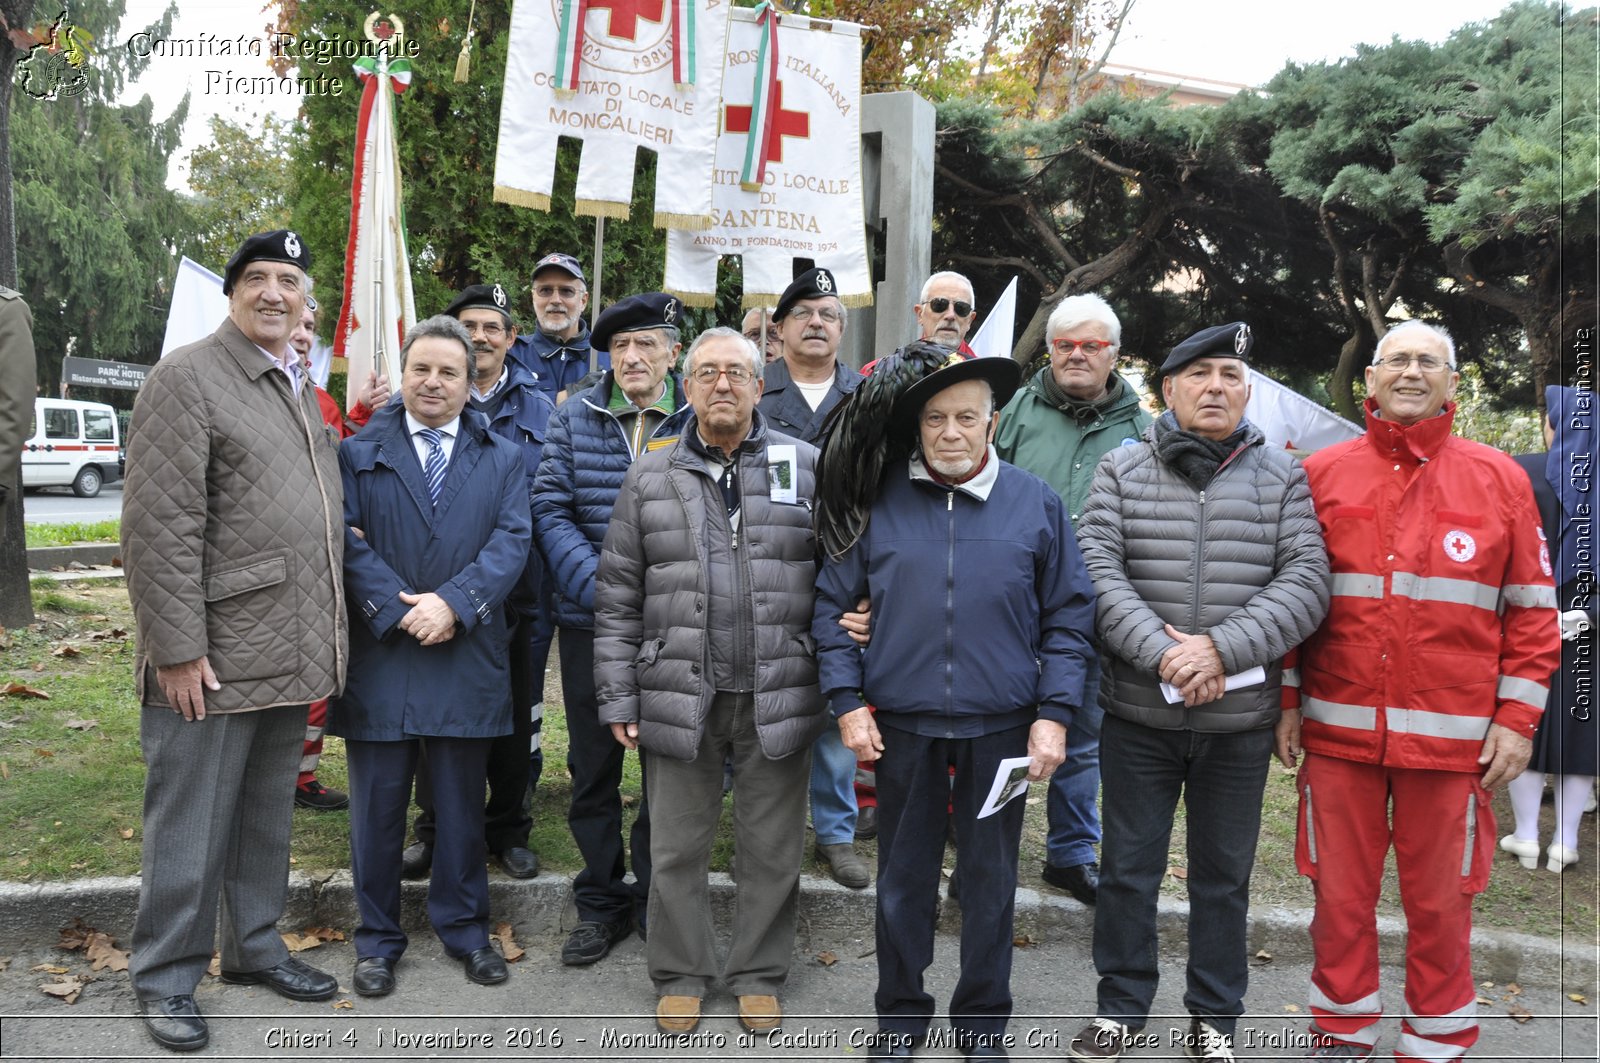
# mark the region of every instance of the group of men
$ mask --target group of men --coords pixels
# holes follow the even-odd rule
[[[663,292],[624,297],[583,327],[587,293],[577,260],[550,254],[532,273],[537,330],[519,338],[504,287],[475,284],[404,337],[398,393],[351,438],[323,419],[291,335],[305,308],[309,255],[292,231],[249,238],[226,268],[229,318],[214,335],[164,358],[138,397],[129,452],[123,548],[138,625],[137,673],[147,774],[143,883],[130,972],[149,1033],[168,1049],[200,1048],[209,1035],[192,993],[210,958],[220,904],[223,977],[301,1000],[327,999],[337,980],[287,954],[273,927],[283,910],[291,816],[309,703],[331,697],[328,730],[346,739],[357,906],[355,992],[378,997],[397,987],[401,879],[430,873],[428,917],[471,981],[498,984],[508,971],[488,939],[487,858],[517,878],[538,873],[527,819],[546,652],[558,629],[572,791],[568,823],[583,858],[564,963],[591,964],[638,930],[663,1032],[695,1030],[706,993],[726,984],[746,1030],[775,1030],[792,959],[808,791],[818,859],[847,887],[874,881],[853,844],[866,806],[878,836],[875,1060],[911,1057],[935,1017],[927,991],[946,831],[961,849],[962,960],[948,1015],[967,1059],[1006,1058],[1012,916],[1023,803],[983,808],[997,774],[1050,783],[1046,881],[1095,907],[1096,1015],[1068,1049],[1077,1060],[1116,1060],[1147,1021],[1156,983],[1155,907],[1177,800],[1188,807],[1191,910],[1185,1053],[1226,1061],[1245,992],[1248,885],[1269,757],[1304,758],[1300,863],[1317,893],[1312,1001],[1318,1058],[1372,1058],[1379,1006],[1374,912],[1391,808],[1411,937],[1399,1058],[1459,1059],[1476,1036],[1467,931],[1495,837],[1485,791],[1520,771],[1555,657],[1554,599],[1526,480],[1507,458],[1450,435],[1456,355],[1441,329],[1409,323],[1382,337],[1368,372],[1368,434],[1299,465],[1244,418],[1253,335],[1243,322],[1206,329],[1174,347],[1161,368],[1165,412],[1154,422],[1117,366],[1121,322],[1097,296],[1064,299],[1047,322],[1048,363],[1028,382],[1011,359],[974,359],[964,340],[977,315],[971,282],[950,272],[928,278],[914,311],[922,337],[860,374],[837,359],[848,312],[826,267],[803,272],[772,309],[696,337],[682,360],[682,303]],[[710,915],[707,862],[731,773],[738,899],[731,942],[720,962]],[[848,513],[822,484],[869,424],[888,459]],[[639,749],[645,797],[624,845],[620,788],[625,751]],[[405,847],[413,779],[422,815]],[[584,388],[592,351],[606,371]]]

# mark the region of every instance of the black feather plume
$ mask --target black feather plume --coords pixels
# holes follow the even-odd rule
[[[878,496],[885,473],[910,455],[915,446],[915,434],[891,416],[897,399],[908,387],[945,365],[951,352],[927,343],[916,343],[880,360],[863,383],[832,410],[824,422],[817,480],[814,518],[817,537],[828,557],[838,559],[856,543],[867,528],[871,506]]]

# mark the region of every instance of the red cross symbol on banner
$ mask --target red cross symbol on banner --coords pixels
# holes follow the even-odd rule
[[[783,109],[783,83],[780,78],[776,85],[773,96],[773,131],[775,135],[765,157],[766,162],[783,162],[783,137],[790,136],[809,138],[809,113],[804,111],[787,111]],[[725,127],[728,132],[749,132],[753,107],[748,106],[728,106],[726,110]]]
[[[635,41],[639,20],[659,23],[665,20],[665,0],[589,0],[588,9],[605,9],[608,13],[608,34],[615,38]]]

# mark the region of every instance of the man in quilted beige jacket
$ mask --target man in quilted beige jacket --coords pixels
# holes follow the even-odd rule
[[[202,1048],[210,1035],[192,995],[212,956],[222,906],[221,970],[225,982],[264,985],[293,1000],[323,1000],[337,992],[336,979],[290,956],[275,926],[284,909],[295,784],[309,702],[340,692],[348,655],[342,577],[344,531],[336,433],[324,426],[312,387],[288,341],[302,313],[309,256],[296,233],[280,230],[249,237],[227,264],[224,280],[230,315],[211,336],[169,353],[152,371],[136,401],[130,431],[122,526],[123,558],[137,626],[136,687],[141,703],[141,744],[146,767],[141,894],[129,970],[147,1030],[160,1045],[177,1051]]]

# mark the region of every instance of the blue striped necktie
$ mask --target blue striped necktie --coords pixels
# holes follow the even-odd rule
[[[417,431],[428,447],[424,468],[425,478],[432,502],[436,505],[439,497],[446,470],[446,462],[441,443],[442,435],[436,428],[422,428]]]

